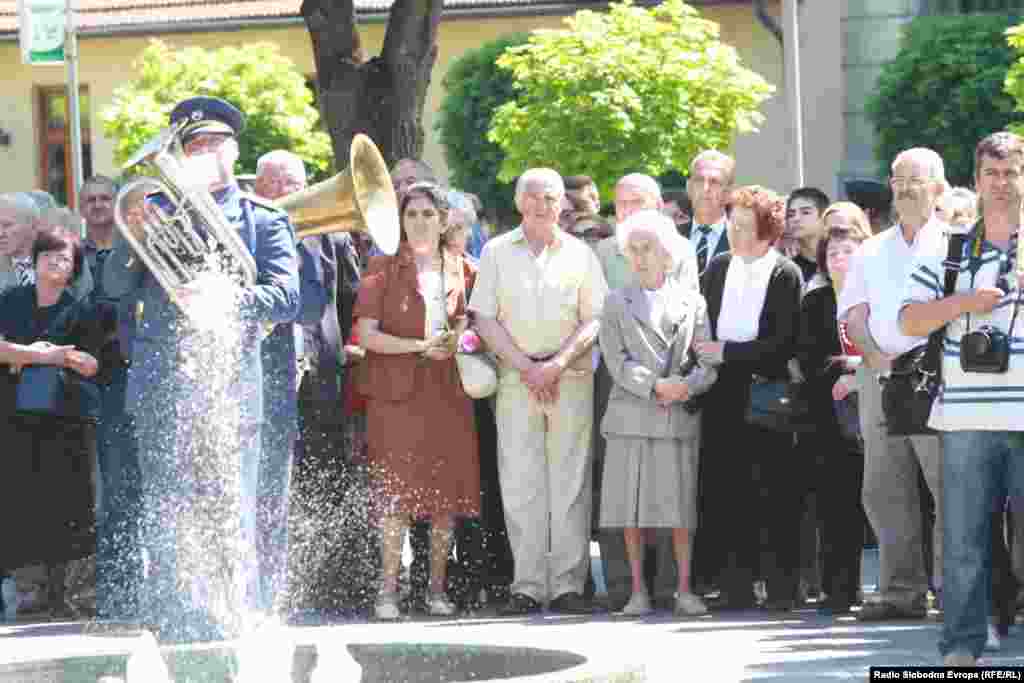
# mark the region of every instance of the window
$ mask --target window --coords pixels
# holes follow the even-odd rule
[[[936,15],[941,14],[998,13],[1014,13],[1024,11],[1024,0],[922,0],[922,14]]]
[[[40,140],[40,150],[39,187],[50,193],[61,206],[74,206],[77,189],[73,187],[71,160],[68,150],[70,146],[70,130],[66,124],[68,117],[68,105],[65,88],[61,87],[39,89],[38,103]],[[83,86],[80,90],[79,102],[83,148],[83,178],[92,175],[91,141],[88,113],[90,109],[90,102],[87,88]]]

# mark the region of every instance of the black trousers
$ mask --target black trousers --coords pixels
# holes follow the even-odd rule
[[[817,493],[818,514],[821,521],[822,569],[822,588],[830,599],[840,603],[857,604],[861,581],[861,563],[864,541],[864,525],[866,517],[861,500],[864,465],[864,454],[857,444],[842,439],[838,432],[821,432],[807,436],[806,465],[800,469],[808,475],[805,491]]]
[[[723,372],[704,403],[703,440],[700,465],[701,495],[698,537],[706,579],[718,585],[727,601],[739,605],[753,604],[752,584],[757,577],[766,579],[769,600],[795,600],[797,596],[799,565],[800,482],[794,475],[794,442],[792,433],[773,431],[747,424],[744,415],[749,398],[749,377]]]

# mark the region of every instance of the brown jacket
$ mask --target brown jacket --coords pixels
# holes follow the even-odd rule
[[[395,256],[376,256],[371,259],[359,293],[353,316],[379,320],[381,332],[403,338],[425,339],[426,330],[426,305],[418,290],[417,271],[411,250],[404,243]],[[417,354],[380,354],[367,350],[365,362],[366,366],[358,390],[361,394],[376,399],[394,401],[406,400],[413,395],[421,379],[419,370],[421,359]],[[460,319],[466,315],[466,304],[476,276],[476,268],[466,259],[445,254],[445,279],[449,328],[454,328]],[[456,373],[454,381],[459,381]]]

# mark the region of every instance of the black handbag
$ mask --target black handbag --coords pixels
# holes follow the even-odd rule
[[[90,422],[98,421],[100,413],[100,393],[97,385],[74,372],[61,367],[49,365],[33,365],[25,367],[21,370],[16,392],[15,411],[21,415],[44,416],[67,420]]]
[[[934,434],[934,430],[927,426],[933,403],[941,382],[938,370],[940,365],[930,359],[931,337],[928,344],[901,355],[894,361],[890,375],[882,380],[882,406],[887,432],[890,436],[902,436]]]
[[[791,381],[771,380],[755,377],[750,389],[750,396],[745,417],[747,423],[774,431],[785,432],[811,432],[816,430],[818,425],[811,415],[810,403],[805,394],[805,384]]]
[[[862,438],[860,425],[859,406],[859,393],[851,392],[842,401],[834,401],[834,410],[840,433],[844,440],[855,442],[860,442]]]
[[[897,358],[893,363],[890,375],[882,381],[882,406],[887,432],[890,436],[906,436],[932,434],[937,433],[927,426],[933,403],[941,385],[941,356],[946,327],[944,326],[932,332],[926,345],[911,350]],[[947,258],[945,263],[944,298],[951,295],[955,287],[959,263],[966,235],[961,234],[950,235]]]

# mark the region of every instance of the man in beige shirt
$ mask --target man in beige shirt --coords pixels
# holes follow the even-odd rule
[[[585,243],[557,228],[559,209],[565,191],[562,178],[551,169],[528,169],[516,186],[516,204],[523,221],[517,229],[489,241],[484,250],[470,305],[482,337],[501,360],[495,410],[499,437],[498,466],[509,536],[515,562],[515,576],[505,614],[525,614],[538,611],[549,596],[552,612],[583,613],[591,608],[582,595],[589,559],[592,464],[590,454],[594,384],[591,350],[598,333],[607,286],[595,254]]]

